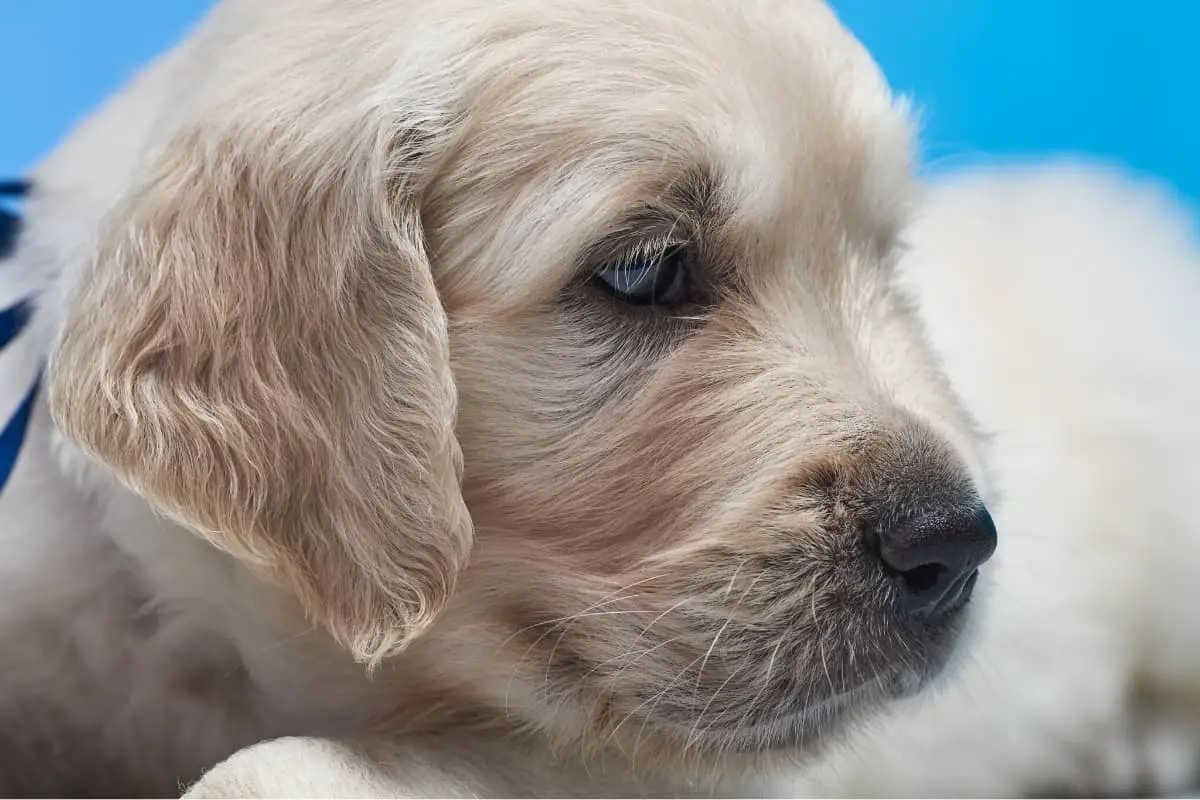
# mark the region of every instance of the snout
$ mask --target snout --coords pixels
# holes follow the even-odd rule
[[[997,546],[997,531],[989,512],[981,503],[929,510],[880,530],[873,540],[880,567],[895,586],[896,601],[902,612],[918,619],[934,619],[957,610],[968,600],[976,582],[979,567],[991,557]]]
[[[858,579],[881,590],[877,610],[920,638],[958,614],[974,592],[979,570],[993,555],[998,545],[997,527],[981,496],[981,487],[961,454],[949,442],[918,422],[911,421],[877,437],[873,445],[840,462],[842,473],[826,497],[830,519],[837,519],[836,508],[850,510],[842,516],[844,536],[860,539],[856,557]]]

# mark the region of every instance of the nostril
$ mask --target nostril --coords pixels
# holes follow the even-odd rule
[[[923,594],[935,588],[946,570],[944,564],[930,563],[900,573],[900,578],[906,590],[915,594]]]

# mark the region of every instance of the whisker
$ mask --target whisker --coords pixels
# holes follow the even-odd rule
[[[738,720],[737,727],[742,727],[760,699],[765,691],[769,688],[775,662],[779,651],[784,641],[784,636],[779,637],[768,661],[766,676],[761,682],[760,688],[753,698],[746,705],[746,709]]]
[[[718,631],[708,649],[696,677],[695,686],[693,694],[693,708],[698,694],[704,669],[721,636],[732,622],[737,611],[753,587],[763,576],[766,572],[760,572],[743,591],[737,602],[730,611],[725,622]],[[739,565],[726,589],[725,595],[726,599],[741,568],[750,560],[746,559]]]
[[[696,662],[700,660],[700,656],[698,656],[682,668],[666,687],[656,694],[654,701],[647,713],[643,715],[642,722],[634,743],[634,762],[640,747],[640,743],[645,732],[646,725],[652,717],[654,712],[662,698],[666,696],[674,686]]]
[[[668,615],[689,602],[693,601],[694,598],[689,596],[670,606],[647,625],[639,634],[630,645],[630,649],[636,646],[645,635],[659,622]]]
[[[685,744],[685,749],[689,748],[705,734],[711,726],[711,724],[700,731],[699,727],[702,721],[712,704],[726,687],[741,670],[743,665],[739,664],[721,684],[711,696],[705,706],[696,720]]]
[[[547,630],[532,643],[512,667],[505,689],[505,705],[506,715],[511,717],[511,706],[510,697],[513,684],[521,668],[538,645],[560,625],[569,624],[580,617],[616,602],[626,601],[637,597],[637,594],[622,596],[622,593],[663,576],[653,575],[617,588],[595,601],[576,614],[567,615],[553,620],[539,622],[525,627],[507,637],[496,649],[497,654],[512,640],[523,633],[545,626],[549,626]]]
[[[692,665],[701,658],[698,656],[693,661],[683,668],[669,684],[662,690],[658,692],[653,696],[645,699],[623,717],[620,723],[611,730],[606,740],[611,742],[622,726],[640,710],[652,701],[657,701],[663,696],[686,671]],[[634,755],[636,756],[636,742]]]
[[[814,592],[810,594],[810,601],[812,617],[814,629],[817,634],[817,645],[824,673],[828,683],[831,696],[838,694],[829,668],[825,646],[825,634],[820,628],[819,617],[816,604],[816,594]]]

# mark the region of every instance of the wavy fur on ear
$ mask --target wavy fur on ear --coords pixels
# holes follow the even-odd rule
[[[308,611],[359,659],[373,663],[402,649],[438,617],[468,556],[473,531],[459,488],[461,457],[453,432],[456,398],[448,363],[446,321],[432,279],[416,206],[423,161],[433,150],[430,137],[373,109],[341,116],[334,132],[326,109],[300,109],[269,120],[244,100],[233,112],[181,126],[126,198],[77,292],[51,367],[50,394],[54,415],[67,434],[163,511],[295,590]],[[256,115],[237,123],[242,108]]]

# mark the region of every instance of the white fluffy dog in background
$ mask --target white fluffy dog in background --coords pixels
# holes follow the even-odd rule
[[[34,364],[49,363],[17,468],[0,501],[0,793],[227,796],[767,794],[932,795],[1180,793],[1196,782],[1200,743],[1200,515],[1189,503],[1200,482],[1200,257],[1190,219],[1164,191],[1100,167],[1062,164],[978,172],[924,185],[914,180],[909,120],[858,43],[815,0],[276,0],[224,0],[201,26],[81,126],[35,173],[25,230],[0,275],[4,299],[27,298],[35,310],[27,331],[5,353],[5,381],[33,381]]]

